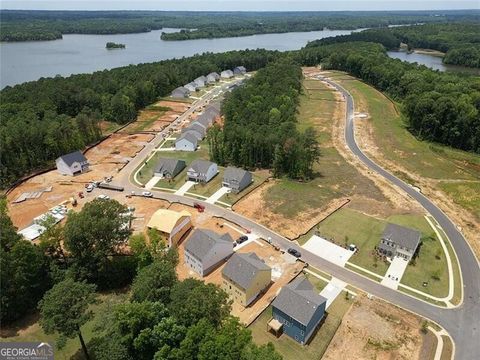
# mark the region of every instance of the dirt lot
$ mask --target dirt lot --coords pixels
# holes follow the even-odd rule
[[[240,318],[241,322],[247,325],[254,321],[259,314],[271,303],[282,286],[289,282],[300,272],[303,267],[303,263],[295,262],[290,255],[285,256],[268,244],[262,240],[252,242],[237,251],[241,253],[255,252],[268,265],[272,268],[272,284],[265,293],[252,304],[246,308],[236,303],[232,303],[232,314]],[[217,218],[204,219],[202,216],[193,221],[196,228],[202,227],[211,229],[220,233],[228,232],[233,236],[237,237],[241,234],[236,232],[227,226],[221,228],[216,224],[223,224]],[[180,279],[191,277],[198,279],[202,279],[200,276],[187,268],[184,262],[184,247],[186,240],[179,245],[179,255],[180,261],[177,267],[177,272]],[[206,282],[221,285],[222,281],[222,270],[225,265],[225,262],[217,268],[203,279]],[[195,222],[199,220],[204,222]]]
[[[141,131],[145,131],[158,132],[162,130],[172,122],[180,115],[186,111],[191,105],[187,103],[162,100],[152,105],[141,111],[137,117],[136,121],[121,130],[121,133],[135,133]],[[155,109],[157,107],[169,108],[168,111]]]
[[[141,150],[145,144],[153,139],[153,135],[147,134],[132,135],[122,134],[114,134],[97,146],[89,150],[85,155],[90,163],[90,171],[74,177],[64,176],[54,170],[30,179],[16,188],[7,196],[10,215],[15,226],[22,229],[30,224],[34,218],[44,213],[49,209],[73,197],[78,198],[78,192],[84,191],[84,185],[93,180],[101,180],[108,175],[115,175],[118,169],[122,168],[128,159],[135,156],[137,152]],[[51,192],[44,192],[39,198],[27,200],[17,204],[11,203],[23,193],[44,189],[52,186]],[[96,189],[84,201],[79,201],[80,205],[87,199],[100,194],[100,190]]]
[[[391,359],[428,359],[422,349],[430,341],[424,341],[427,337],[420,332],[422,320],[415,315],[380,300],[370,300],[363,295],[358,297],[354,305],[344,317],[342,322],[322,359],[326,360],[347,359],[367,360],[374,359],[384,360]]]
[[[236,203],[233,208],[237,212],[249,218],[254,219],[259,222],[286,237],[290,239],[294,239],[303,234],[322,220],[328,215],[348,201],[346,198],[336,199],[327,204],[323,208],[317,209],[313,209],[301,213],[292,218],[287,217],[282,214],[274,213],[266,203],[265,198],[265,193],[270,187],[275,185],[275,181],[270,181],[263,184]]]

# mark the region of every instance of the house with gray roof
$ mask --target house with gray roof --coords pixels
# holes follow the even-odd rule
[[[175,150],[180,151],[195,151],[197,148],[198,144],[198,140],[196,136],[190,132],[186,131],[188,132],[182,133],[180,137],[175,140]]]
[[[377,250],[382,254],[392,258],[396,256],[404,258],[406,260],[410,260],[414,255],[420,243],[421,235],[419,231],[395,224],[388,223],[383,233],[379,244]]]
[[[190,91],[191,92],[193,92],[197,91],[198,86],[197,85],[195,82],[191,82],[187,84],[184,87]]]
[[[206,80],[208,84],[212,84],[219,80],[220,79],[220,75],[216,72],[211,72],[213,73],[209,73],[206,78],[208,79]]]
[[[73,176],[89,171],[89,163],[85,156],[79,151],[77,151],[64,155],[63,155],[56,159],[56,166],[58,171],[63,175],[68,175]]]
[[[188,126],[183,129],[182,128],[182,133],[193,130],[200,134],[202,136],[197,140],[201,140],[205,137],[206,133],[206,126],[203,125],[197,121],[194,121]]]
[[[187,169],[187,179],[191,181],[206,183],[210,181],[218,172],[217,164],[206,160],[197,159],[190,164]]]
[[[154,169],[154,176],[168,179],[172,179],[182,171],[186,166],[186,164],[184,160],[173,159],[169,158],[160,158],[157,163]]]
[[[283,287],[272,303],[272,313],[273,319],[270,321],[280,325],[282,331],[302,345],[307,343],[320,323],[324,316],[326,307],[326,299],[320,295],[315,291],[313,286],[304,275],[300,275],[290,283]]]
[[[252,175],[250,172],[240,168],[230,166],[225,169],[222,184],[222,186],[227,187],[231,189],[233,193],[238,193],[247,187],[252,183]]]
[[[190,90],[185,87],[181,86],[182,87],[178,87],[172,91],[171,96],[171,97],[178,98],[188,98],[190,95]]]
[[[244,75],[246,72],[246,68],[243,66],[239,66],[235,67],[233,71],[234,75]]]
[[[213,231],[206,229],[196,229],[187,241],[184,250],[184,261],[187,266],[201,276],[205,276],[222,263],[226,259],[230,257],[233,253],[233,240],[229,234],[227,233],[220,235]]]
[[[196,84],[197,88],[201,88],[205,87],[207,80],[208,79],[204,76],[201,76],[197,78],[193,81]]]
[[[220,75],[222,79],[229,79],[233,77],[234,75],[232,70],[226,70],[222,71]]]
[[[259,295],[266,291],[271,282],[271,268],[254,253],[250,253],[235,253],[228,261],[222,271],[222,289],[227,292],[232,300],[246,307],[252,303]]]

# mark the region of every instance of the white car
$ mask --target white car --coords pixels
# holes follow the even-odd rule
[[[91,192],[94,188],[92,184],[90,184],[86,187],[86,191],[88,192]]]
[[[147,197],[153,197],[153,194],[152,193],[148,191],[144,191],[143,193],[142,191],[142,196]]]
[[[100,195],[99,196],[98,194],[97,199],[108,200],[110,199],[110,197],[106,195],[102,194]]]

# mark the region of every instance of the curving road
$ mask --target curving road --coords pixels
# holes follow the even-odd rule
[[[440,308],[387,287],[349,270],[329,262],[296,245],[289,240],[260,224],[230,210],[198,200],[161,191],[151,190],[155,198],[192,206],[194,202],[202,203],[209,212],[216,216],[220,216],[253,232],[264,238],[271,238],[273,243],[283,249],[293,247],[302,253],[302,260],[336,277],[373,295],[425,317],[439,324],[448,331],[454,340],[456,347],[455,359],[471,360],[480,358],[480,267],[473,253],[462,235],[444,213],[423,195],[370,160],[360,149],[355,140],[353,124],[353,112],[354,106],[353,99],[349,93],[339,85],[322,77],[345,96],[347,102],[345,139],[351,151],[372,170],[378,173],[416,199],[436,220],[443,228],[450,240],[458,256],[460,262],[464,285],[464,301],[462,305],[453,309]],[[128,192],[141,190],[141,187],[130,182],[130,176],[140,164],[163,139],[166,131],[163,131],[147,146],[117,175],[115,180],[120,182]],[[194,104],[188,113],[205,104],[212,94]]]

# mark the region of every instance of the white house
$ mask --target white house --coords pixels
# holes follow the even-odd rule
[[[174,89],[171,94],[171,97],[178,98],[188,98],[190,95],[190,90],[184,87],[179,87],[175,89]]]
[[[198,87],[195,82],[192,82],[187,84],[183,87],[185,88],[189,91],[191,92],[195,92],[196,91]]]
[[[184,132],[180,137],[176,139],[175,144],[175,149],[178,151],[195,151],[197,147],[198,143],[197,137],[193,135],[189,132]]]
[[[185,264],[194,271],[203,277],[213,270],[215,268],[222,262],[233,254],[233,240],[229,234],[227,233],[220,235],[210,230],[204,229],[196,229],[186,243],[185,246],[184,256]]]
[[[187,169],[187,179],[193,181],[206,183],[210,181],[218,172],[217,164],[209,161],[199,159],[192,162]]]
[[[57,169],[61,174],[73,176],[89,171],[89,165],[88,161],[80,151],[76,151],[62,156],[56,159],[56,163]]]
[[[197,88],[201,88],[205,87],[207,80],[208,79],[204,76],[201,76],[197,78],[193,81],[196,84]]]

